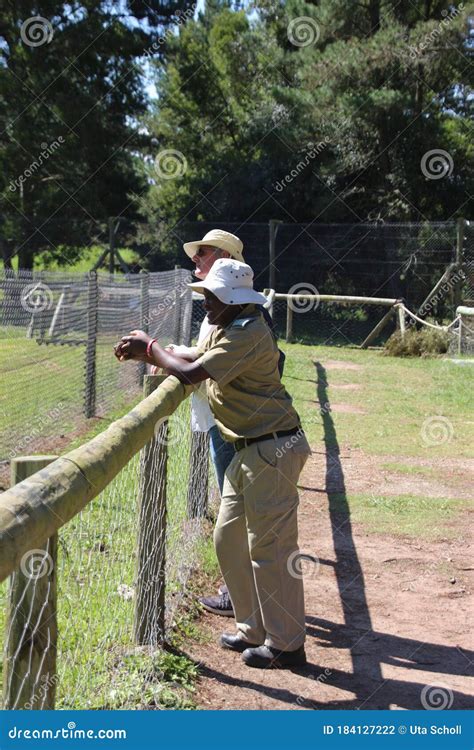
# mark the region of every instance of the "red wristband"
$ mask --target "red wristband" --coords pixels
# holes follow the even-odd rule
[[[155,342],[157,342],[157,340],[155,337],[148,342],[146,349],[146,355],[147,357],[151,357],[152,355],[152,347]]]

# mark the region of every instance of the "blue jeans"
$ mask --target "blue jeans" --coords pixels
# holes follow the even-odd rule
[[[235,455],[235,449],[232,443],[224,440],[220,434],[217,426],[213,426],[209,431],[210,443],[210,451],[221,496],[222,494],[225,472],[230,463]]]

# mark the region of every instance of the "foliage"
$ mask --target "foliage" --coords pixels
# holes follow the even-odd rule
[[[1,229],[4,259],[8,262],[12,255],[19,252],[21,268],[31,268],[35,253],[47,248],[55,258],[71,261],[80,256],[81,248],[97,239],[108,216],[133,211],[134,195],[142,191],[146,184],[136,165],[138,151],[143,148],[146,139],[137,126],[137,119],[147,109],[142,70],[135,62],[147,53],[176,10],[188,6],[188,0],[167,3],[126,1],[120,4],[87,0],[73,4],[45,0],[39,14],[37,2],[23,1],[4,4],[0,26],[0,161]],[[40,15],[45,20],[34,27],[32,19]],[[64,245],[69,247],[64,257]]]
[[[396,331],[387,341],[385,345],[385,352],[388,356],[409,357],[419,357],[444,354],[448,351],[449,345],[449,334],[445,331],[426,328],[419,330],[413,328],[409,328],[402,337],[401,331]]]
[[[341,221],[437,219],[468,211],[474,184],[472,165],[474,127],[469,117],[473,102],[469,8],[453,15],[447,3],[321,0],[317,5],[296,0],[277,3],[257,0],[253,15],[229,9],[228,3],[215,2],[195,21],[189,22],[167,46],[166,56],[155,64],[159,100],[145,123],[155,141],[150,154],[151,189],[142,201],[142,213],[159,228],[162,247],[180,220],[239,221],[281,218],[287,221]],[[442,179],[428,179],[420,166],[425,152],[440,148],[450,155],[454,168]],[[156,173],[152,160],[167,148],[180,151],[187,161],[186,171],[174,179]],[[311,44],[297,46],[289,40],[290,23],[301,17],[310,18],[318,35]],[[284,181],[301,164],[290,185]]]

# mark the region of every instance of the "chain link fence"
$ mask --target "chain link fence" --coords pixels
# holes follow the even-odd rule
[[[57,438],[71,437],[81,431],[90,417],[103,417],[140,396],[145,366],[137,363],[124,369],[115,359],[112,348],[120,336],[136,328],[144,329],[164,343],[188,343],[191,337],[192,295],[186,284],[191,280],[190,272],[179,268],[168,272],[113,275],[103,273],[73,274],[57,272],[0,271],[0,322],[2,339],[0,409],[2,428],[0,442],[0,459],[9,460],[17,455],[51,450]]]
[[[412,311],[440,322],[454,320],[457,305],[473,294],[472,222],[456,221],[341,224],[258,222],[235,223],[182,222],[169,231],[167,226],[138,224],[134,231],[139,240],[134,244],[132,227],[125,224],[119,231],[119,244],[131,243],[152,268],[166,268],[174,262],[193,267],[183,252],[182,243],[203,237],[212,228],[224,229],[238,235],[243,240],[245,260],[254,268],[256,288],[272,288],[282,293],[330,294],[401,299]],[[294,340],[333,345],[359,345],[383,316],[384,309],[375,305],[348,306],[322,303],[304,306],[294,318]],[[278,300],[273,307],[276,328],[280,337],[285,335],[286,308],[284,302]],[[394,328],[388,326],[374,343],[383,343]],[[443,280],[448,268],[452,272]]]
[[[11,709],[89,709],[186,708],[186,697],[180,695],[178,683],[170,693],[170,675],[166,673],[166,657],[161,649],[164,642],[171,642],[185,605],[195,607],[189,586],[191,575],[200,567],[202,544],[210,537],[211,519],[215,517],[219,495],[210,473],[207,435],[195,439],[190,430],[190,403],[188,398],[170,418],[158,420],[151,440],[130,460],[97,497],[60,529],[55,537],[24,554],[19,569],[8,582],[0,583],[0,632],[3,638],[3,665],[4,707]],[[20,458],[16,479],[23,479],[26,461]]]

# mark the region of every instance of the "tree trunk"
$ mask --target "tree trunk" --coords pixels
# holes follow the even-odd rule
[[[369,7],[368,7],[370,19],[371,33],[372,34],[376,33],[380,27],[380,0],[370,0]]]

